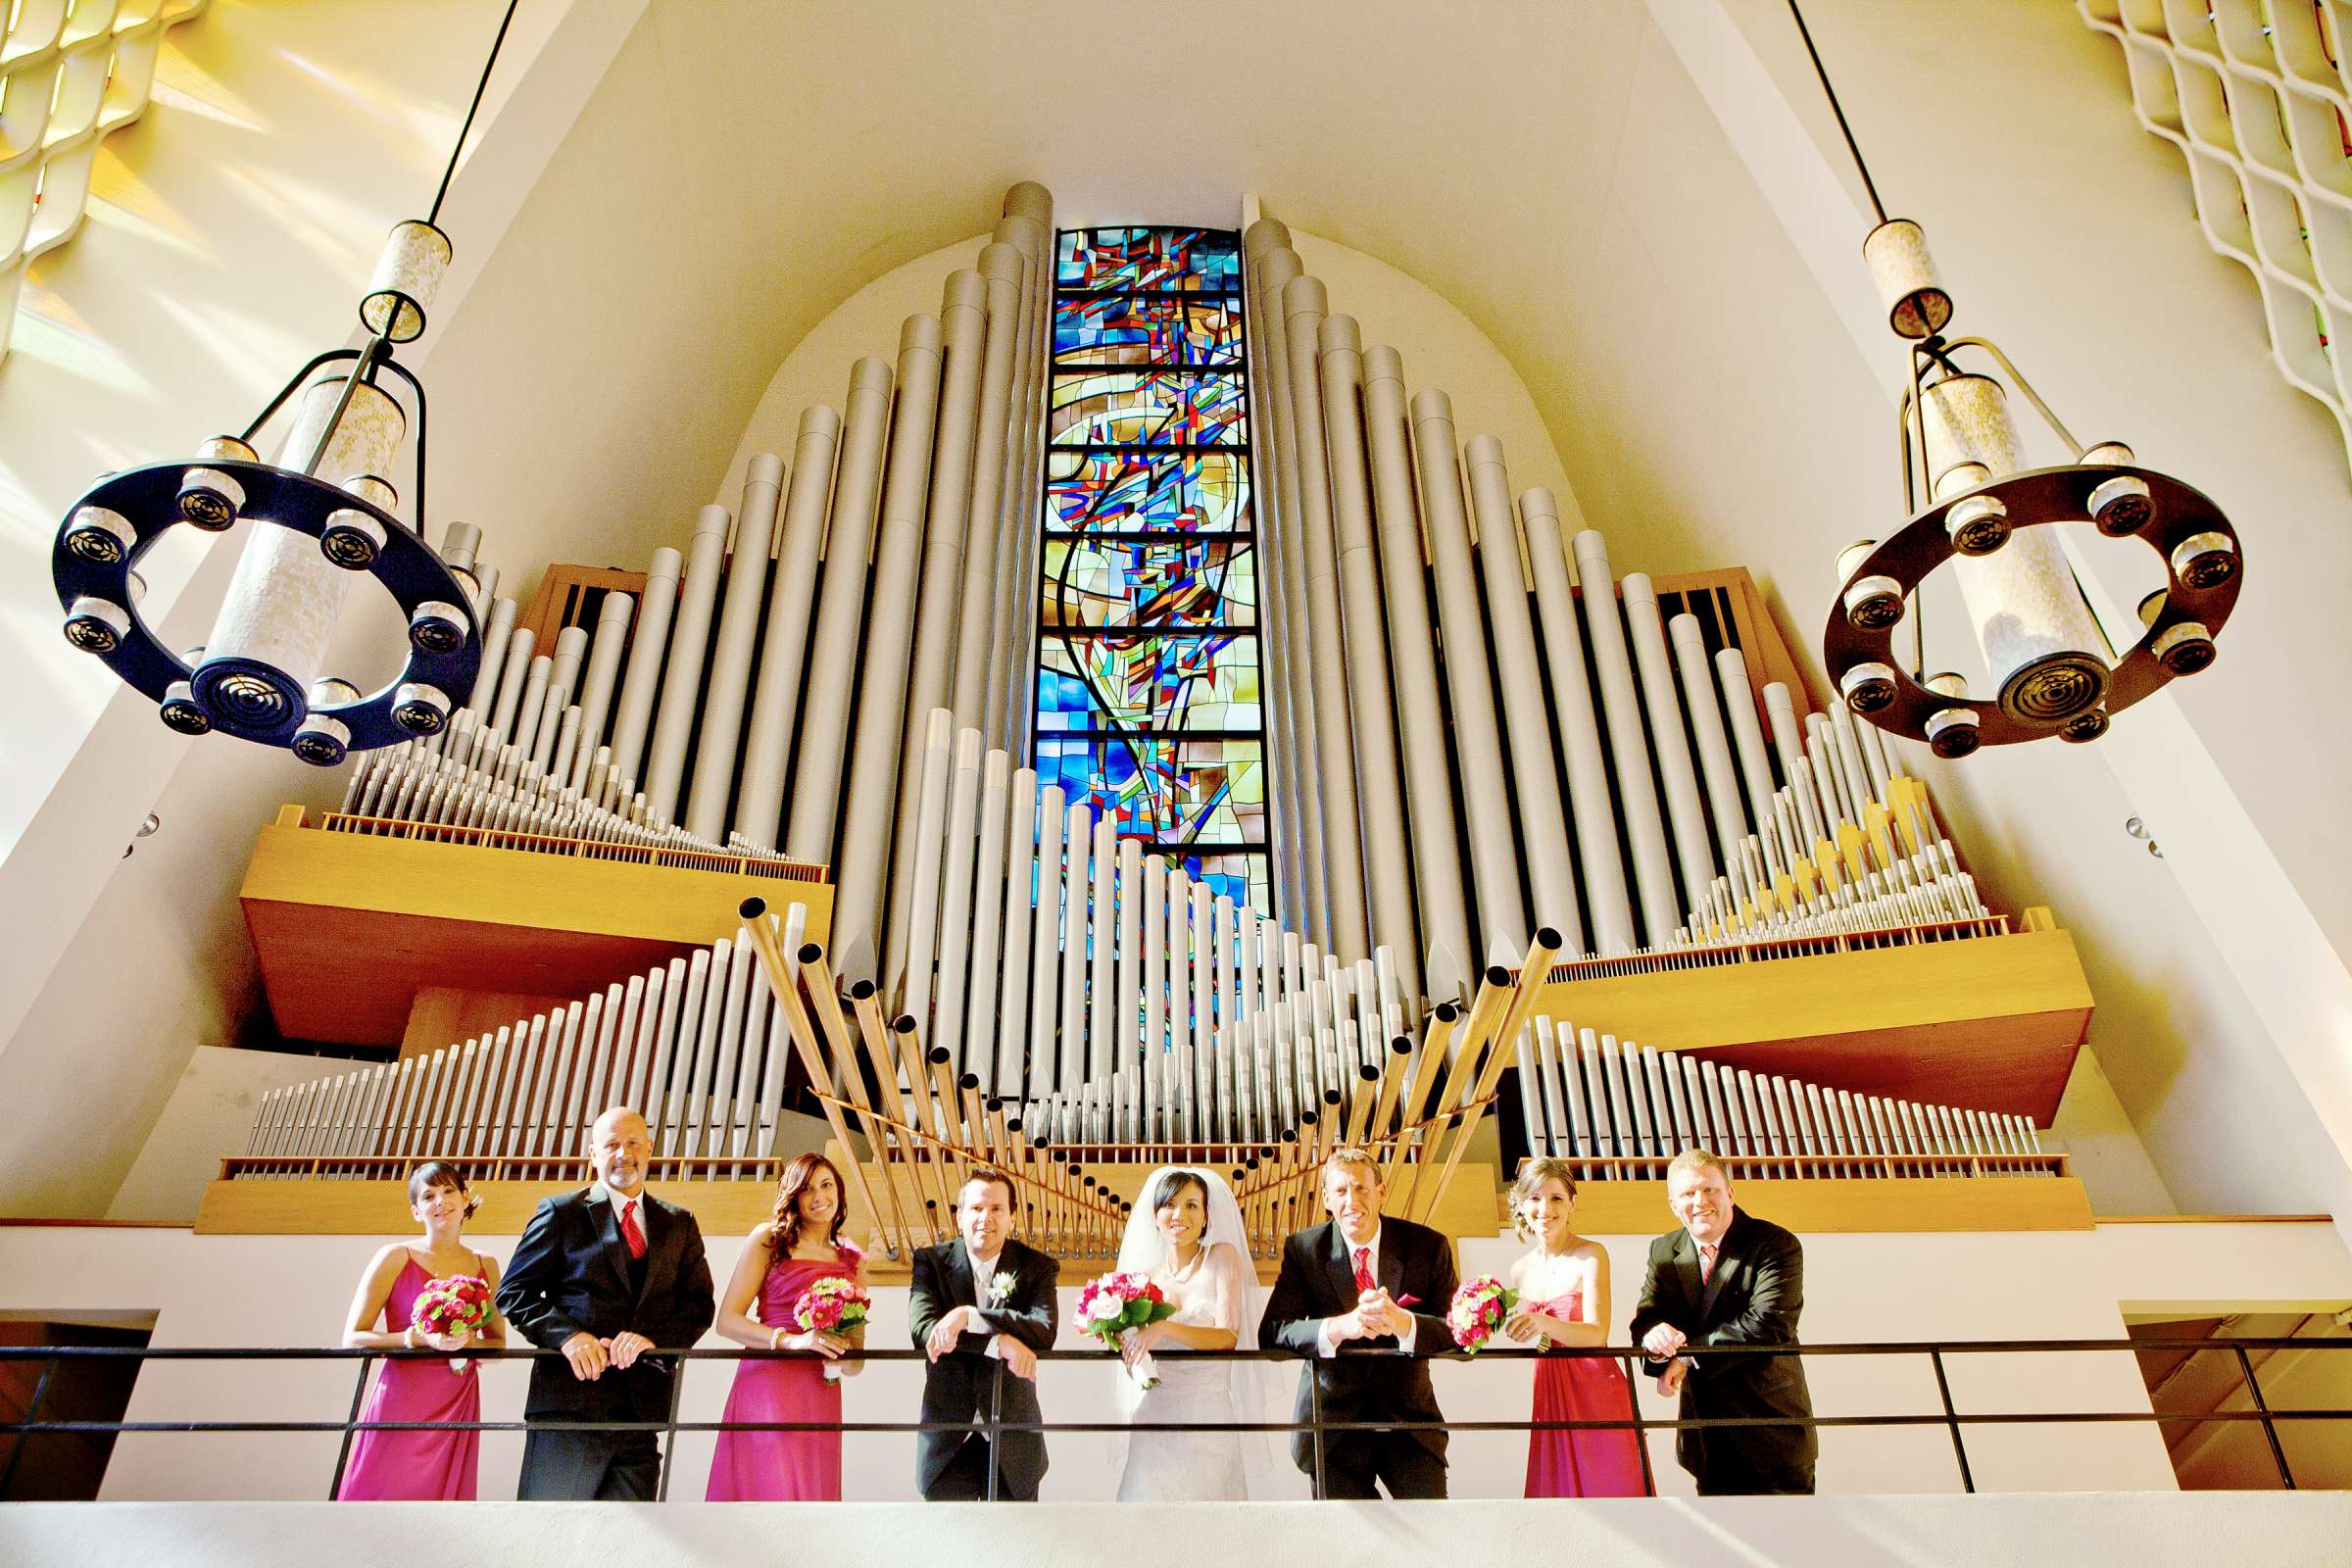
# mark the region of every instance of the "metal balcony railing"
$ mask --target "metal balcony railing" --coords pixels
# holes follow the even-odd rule
[[[1313,1435],[1312,1480],[1322,1494],[1325,1439],[1332,1434],[1355,1431],[1542,1432],[1632,1429],[1637,1436],[1645,1482],[1654,1486],[1645,1435],[1654,1431],[1803,1425],[1816,1429],[1941,1426],[1947,1430],[1962,1490],[1977,1491],[1965,1439],[1969,1427],[2259,1422],[2282,1490],[2297,1487],[2279,1433],[2279,1423],[2352,1423],[2352,1408],[2273,1408],[2259,1384],[2250,1350],[2352,1351],[2352,1340],[2282,1338],[2151,1339],[1929,1341],[1704,1348],[1706,1356],[1923,1356],[1932,1365],[1941,1409],[1915,1413],[1655,1419],[1642,1416],[1638,1398],[1622,1420],[1327,1420],[1315,1396],[1302,1422],[1156,1422],[1152,1430]],[[359,1419],[371,1364],[379,1358],[448,1360],[449,1352],[301,1348],[0,1347],[0,1360],[44,1363],[23,1421],[0,1422],[0,1435],[15,1439],[0,1476],[3,1495],[28,1440],[39,1435],[178,1433],[336,1433],[342,1438],[329,1497],[339,1492],[354,1437],[359,1431],[527,1432],[528,1421],[366,1422]],[[276,1420],[43,1421],[40,1413],[59,1367],[68,1360],[125,1358],[150,1361],[354,1361],[357,1373],[349,1410],[341,1421]],[[2123,1353],[2165,1350],[2218,1352],[2234,1356],[2248,1408],[2205,1411],[2068,1410],[1963,1412],[1954,1406],[1945,1358],[1975,1355]],[[568,1431],[647,1431],[665,1436],[658,1496],[666,1499],[678,1434],[734,1431],[823,1432],[863,1434],[975,1430],[973,1424],[841,1420],[809,1423],[689,1421],[678,1416],[684,1377],[672,1377],[669,1415],[662,1421],[566,1422]],[[1014,1421],[1002,1415],[1004,1364],[995,1361],[990,1410],[977,1428],[992,1441],[1007,1432],[1092,1433],[1127,1431],[1128,1424],[1114,1421]],[[1636,1347],[1488,1350],[1478,1357],[1487,1363],[1565,1356],[1616,1359],[1633,1379],[1641,1376]],[[809,1353],[725,1348],[649,1351],[648,1356],[683,1361],[813,1358]],[[560,1350],[508,1348],[459,1352],[471,1359],[511,1360],[560,1356]],[[1056,1348],[1039,1354],[1040,1361],[1109,1364],[1106,1351]],[[1297,1361],[1285,1351],[1183,1351],[1204,1359]],[[877,1363],[922,1361],[922,1350],[863,1349],[861,1359]],[[1399,1350],[1349,1350],[1345,1355],[1401,1358]],[[989,1498],[995,1500],[998,1478],[991,1467]]]

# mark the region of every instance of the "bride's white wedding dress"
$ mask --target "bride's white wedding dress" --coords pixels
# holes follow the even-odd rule
[[[1243,1433],[1164,1430],[1170,1423],[1262,1421],[1262,1415],[1237,1413],[1245,1404],[1263,1403],[1252,1363],[1208,1358],[1168,1341],[1151,1354],[1159,1381],[1140,1394],[1125,1367],[1116,1368],[1120,1405],[1131,1425],[1117,1498],[1144,1501],[1242,1500],[1249,1496]],[[1171,1321],[1187,1326],[1232,1329],[1238,1348],[1255,1349],[1259,1306],[1240,1211],[1226,1183],[1212,1171],[1197,1171],[1209,1194],[1201,1244],[1205,1250],[1194,1272],[1176,1279],[1155,1217],[1140,1203],[1131,1215],[1119,1256],[1120,1270],[1148,1274],[1176,1309]],[[1153,1192],[1161,1173],[1153,1171],[1143,1187]]]
[[[1152,1354],[1160,1381],[1143,1395],[1132,1415],[1127,1456],[1116,1497],[1123,1501],[1243,1500],[1249,1496],[1240,1435],[1232,1432],[1149,1431],[1153,1425],[1194,1421],[1233,1423],[1237,1418],[1230,1362],[1195,1358],[1180,1348],[1162,1347]],[[1236,1323],[1218,1323],[1215,1298],[1204,1291],[1180,1306],[1172,1321],[1195,1327],[1237,1327]]]

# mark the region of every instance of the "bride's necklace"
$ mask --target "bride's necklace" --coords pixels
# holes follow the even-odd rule
[[[1202,1245],[1196,1248],[1189,1264],[1171,1255],[1169,1262],[1169,1280],[1171,1284],[1185,1283],[1198,1274],[1206,1256],[1206,1246]]]

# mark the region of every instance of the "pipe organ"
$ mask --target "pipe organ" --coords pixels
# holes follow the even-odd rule
[[[1410,388],[1397,351],[1365,342],[1270,219],[1248,230],[1241,260],[1275,916],[1189,875],[1165,839],[1124,832],[1102,801],[1041,783],[1031,751],[1048,404],[1059,321],[1051,197],[1021,184],[974,265],[948,279],[940,313],[906,321],[895,361],[859,360],[842,408],[806,411],[790,457],[754,457],[736,510],[706,506],[681,546],[654,550],[640,584],[581,596],[575,622],[533,626],[485,586],[483,676],[445,733],[358,759],[330,828],[595,854],[652,851],[833,866],[831,933],[811,942],[801,906],[751,914],[735,937],[614,980],[602,992],[430,1052],[270,1095],[235,1175],[379,1175],[384,1161],[446,1154],[533,1178],[560,1174],[601,1103],[641,1103],[675,1172],[715,1178],[771,1168],[790,1108],[820,1110],[889,1246],[939,1230],[962,1159],[1005,1164],[1034,1217],[1076,1249],[1114,1246],[1120,1210],[1100,1167],[1192,1158],[1230,1167],[1261,1241],[1311,1215],[1313,1164],[1338,1142],[1373,1144],[1411,1213],[1432,1211],[1486,1113],[1513,1102],[1524,1144],[1607,1177],[1694,1142],[1813,1177],[2047,1170],[2030,1118],[1875,1095],[1636,1046],[1543,1000],[1560,961],[1702,967],[1845,934],[1999,931],[1907,760],[1838,703],[1817,713],[1758,634],[1640,572],[1616,576],[1607,542],[1544,488],[1515,491],[1499,442],[1458,431],[1445,391]]]

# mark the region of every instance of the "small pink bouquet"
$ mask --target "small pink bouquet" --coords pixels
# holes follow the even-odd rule
[[[1446,1313],[1446,1322],[1454,1342],[1466,1353],[1474,1354],[1485,1348],[1518,1305],[1519,1294],[1492,1275],[1476,1277],[1462,1284],[1452,1296]]]
[[[495,1316],[495,1302],[486,1281],[474,1275],[432,1278],[420,1289],[411,1307],[412,1325],[420,1336],[479,1335]],[[462,1375],[471,1370],[472,1361],[454,1356],[449,1363],[453,1373]]]
[[[790,1316],[795,1327],[802,1332],[845,1334],[867,1323],[870,1296],[852,1278],[829,1274],[814,1281],[791,1309]],[[839,1373],[836,1362],[826,1362],[823,1375],[829,1381],[838,1381]]]
[[[1138,1272],[1114,1272],[1095,1279],[1082,1288],[1077,1304],[1078,1327],[1117,1350],[1126,1333],[1174,1316],[1175,1309],[1146,1275]],[[1148,1353],[1129,1370],[1145,1391],[1155,1386],[1159,1378]]]

